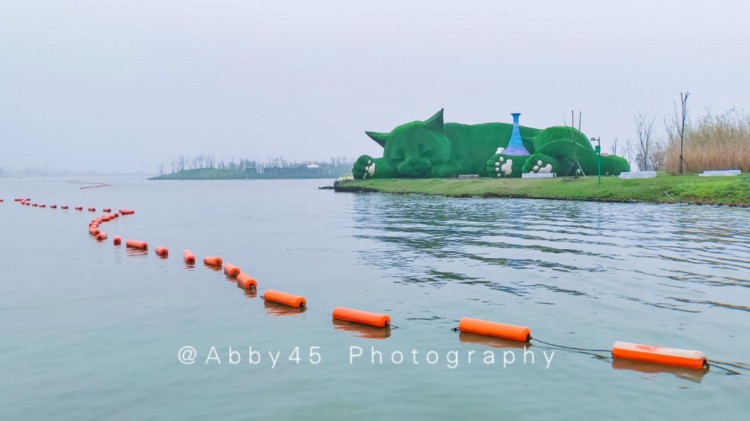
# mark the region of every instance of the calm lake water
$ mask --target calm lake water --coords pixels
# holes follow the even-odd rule
[[[582,353],[536,344],[528,350],[451,331],[463,316],[527,325],[540,340],[574,347],[608,350],[616,340],[702,350],[712,360],[750,364],[750,210],[738,208],[490,199],[451,199],[410,195],[338,194],[316,188],[330,181],[216,181],[160,182],[126,179],[105,179],[112,187],[81,189],[81,185],[53,179],[0,179],[0,279],[0,419],[319,419],[636,418],[744,419],[750,409],[750,371],[735,367],[736,374],[714,367],[705,374],[612,362],[608,352]],[[223,275],[199,264],[186,270],[180,256],[187,247],[199,257],[217,254],[259,280],[259,295],[268,287],[307,296],[309,308],[301,314],[267,306],[259,296],[247,296]],[[386,334],[330,321],[335,305],[389,313],[396,328]],[[99,244],[88,235],[87,224],[97,214],[72,210],[74,205],[136,209],[136,213],[102,225],[111,239]],[[113,235],[150,242],[150,253],[139,254],[111,244]],[[29,197],[39,203],[71,206],[68,211],[26,207],[13,203],[14,197]],[[177,353],[186,345],[195,348],[196,363],[181,364]],[[170,248],[171,256],[163,260],[152,252],[157,244]]]

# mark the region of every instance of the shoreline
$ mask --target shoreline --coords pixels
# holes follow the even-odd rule
[[[596,177],[563,180],[562,178],[548,179],[494,179],[490,178],[468,179],[384,179],[356,180],[337,184],[334,190],[337,192],[358,193],[420,194],[424,195],[461,198],[514,198],[603,202],[608,203],[659,203],[713,205],[740,207],[750,207],[750,176],[745,174],[732,177],[699,177],[695,175],[685,175],[679,176],[660,173],[656,178],[646,179],[620,179],[616,177],[602,177],[601,186]]]

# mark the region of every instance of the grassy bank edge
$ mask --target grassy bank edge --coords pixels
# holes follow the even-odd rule
[[[489,178],[471,179],[381,179],[357,180],[338,185],[336,192],[374,192],[404,194],[419,194],[452,197],[475,197],[522,198],[614,202],[683,203],[750,207],[750,176],[746,175],[731,177],[700,177],[696,175],[685,175],[679,176],[660,173],[656,178],[623,180],[616,177],[603,177],[601,184],[593,177],[564,181],[560,178],[554,179],[493,179]]]

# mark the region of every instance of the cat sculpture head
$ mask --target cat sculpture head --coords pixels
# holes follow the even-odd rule
[[[384,147],[383,158],[388,160],[396,171],[399,177],[414,178],[422,178],[431,177],[434,168],[449,161],[451,154],[451,142],[446,136],[444,129],[443,111],[442,109],[425,121],[414,121],[397,127],[388,133],[365,132],[368,136]]]

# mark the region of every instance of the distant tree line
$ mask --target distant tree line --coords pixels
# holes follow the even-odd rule
[[[332,157],[327,161],[290,161],[280,156],[266,161],[262,161],[251,159],[232,159],[228,161],[223,159],[219,160],[212,154],[202,154],[194,157],[189,157],[182,155],[171,161],[169,169],[171,174],[192,170],[209,169],[221,170],[245,173],[249,175],[279,173],[281,169],[286,169],[287,174],[292,169],[302,168],[313,170],[321,175],[332,176],[338,176],[350,173],[353,163],[351,159],[342,156]],[[163,163],[158,166],[160,176],[166,174],[167,166]]]

